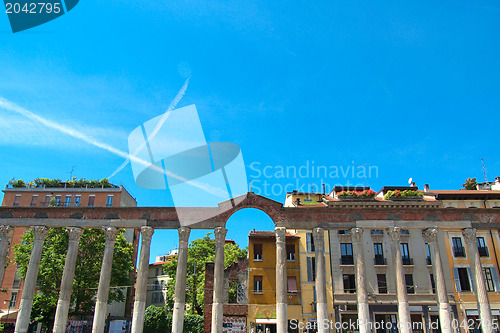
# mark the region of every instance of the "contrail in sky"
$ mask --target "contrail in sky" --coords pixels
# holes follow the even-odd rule
[[[186,179],[169,171],[156,166],[149,162],[115,148],[109,144],[101,142],[73,128],[42,117],[15,104],[0,96],[0,108],[2,108],[14,112],[34,121],[48,127],[102,149],[124,158],[132,160],[145,166],[153,168],[156,171],[179,180],[187,183],[211,194],[221,197],[226,197],[227,193],[223,190],[211,186],[207,184]]]
[[[172,111],[180,101],[184,95],[187,89],[189,83],[190,77],[189,76],[175,97],[170,104],[166,111],[162,116],[150,135],[147,139],[147,142],[149,142],[155,137],[158,132],[170,115]],[[129,157],[107,178],[110,179],[113,177],[126,167],[130,161]],[[135,155],[141,150],[145,147],[146,143],[145,141],[141,146],[137,148],[133,155]]]

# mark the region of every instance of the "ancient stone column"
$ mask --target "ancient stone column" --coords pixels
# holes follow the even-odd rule
[[[211,333],[218,333],[222,332],[223,318],[224,287],[224,253],[225,237],[228,230],[223,227],[218,227],[214,229],[215,237],[215,244],[216,248],[215,253],[214,276],[213,304],[212,307],[212,322]]]
[[[477,245],[476,229],[472,228],[467,228],[462,230],[463,235],[466,243],[472,274],[472,278],[475,286],[475,290],[481,324],[482,333],[492,333],[492,313],[485,283],[485,278]]]
[[[95,307],[92,333],[103,333],[104,331],[105,321],[107,313],[107,305],[109,293],[112,263],[116,236],[118,235],[119,231],[116,227],[109,226],[111,227],[103,227],[105,234],[105,245],[98,288],[97,299]]]
[[[7,256],[10,245],[11,239],[11,232],[13,229],[11,226],[7,225],[0,225],[0,286],[3,281],[5,270],[7,263]]]
[[[15,328],[15,333],[26,333],[28,330],[35,291],[38,272],[45,238],[48,235],[49,229],[43,226],[34,226],[30,228],[34,234],[34,241],[26,276],[24,282],[24,286],[19,310]]]
[[[275,227],[276,239],[276,304],[277,326],[277,333],[287,333],[288,326],[287,303],[287,278],[286,255],[286,227]]]
[[[422,231],[423,237],[426,243],[428,243],[430,248],[433,272],[436,285],[436,294],[439,311],[440,328],[442,333],[453,333],[452,325],[451,308],[449,302],[446,286],[440,254],[437,242],[438,233],[438,229],[434,228],[429,228]]]
[[[140,256],[135,287],[135,297],[132,322],[132,326],[131,333],[143,333],[145,308],[147,295],[148,274],[149,266],[149,261],[151,240],[154,230],[152,227],[144,226],[140,230],[142,239],[141,244]]]
[[[396,281],[396,287],[398,302],[398,319],[400,327],[399,333],[412,333],[410,311],[407,294],[402,257],[401,252],[400,238],[401,234],[401,227],[387,227],[387,232],[392,241],[392,250]]]
[[[370,317],[366,282],[365,263],[366,259],[363,255],[363,245],[362,241],[363,235],[363,229],[357,227],[351,229],[350,232],[352,238],[354,254],[355,256],[354,260],[356,276],[356,287],[358,315],[359,333],[366,333],[370,332],[369,325]]]
[[[324,250],[324,229],[320,228],[314,228],[313,233],[315,248],[315,269],[316,275],[315,280],[317,300],[317,315],[318,333],[325,333],[329,332],[329,324],[328,311],[326,287],[326,274]]]
[[[177,261],[176,279],[174,299],[173,319],[172,328],[172,333],[183,333],[183,324],[185,308],[186,280],[187,261],[188,249],[188,243],[190,232],[190,228],[186,227],[182,227],[178,229],[179,241],[179,245]]]
[[[84,231],[82,228],[74,227],[69,227],[67,230],[69,237],[68,249],[66,257],[60,289],[59,299],[57,305],[54,324],[53,333],[62,333],[66,332],[66,326],[68,318],[68,314],[70,305],[70,301],[75,273],[76,257],[77,259],[79,241]]]

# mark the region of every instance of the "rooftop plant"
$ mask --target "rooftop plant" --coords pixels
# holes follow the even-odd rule
[[[373,198],[376,196],[376,192],[370,189],[362,191],[342,191],[336,195],[340,198]]]
[[[26,183],[22,180],[16,180],[12,179],[7,186],[17,188],[43,188],[41,187],[50,188],[72,188],[102,188],[100,187],[109,188],[115,186],[111,184],[108,179],[104,178],[100,180],[88,180],[84,178],[77,179],[74,176],[72,180],[64,181],[60,179],[37,178],[30,182]]]
[[[403,190],[405,191],[397,190],[389,190],[384,196],[384,200],[387,200],[395,198],[404,198],[419,197],[423,197],[423,193],[415,190]]]

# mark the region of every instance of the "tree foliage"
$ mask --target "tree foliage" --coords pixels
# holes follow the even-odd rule
[[[159,307],[152,305],[147,308],[145,312],[144,323],[144,332],[151,333],[159,333],[170,332],[172,328],[172,312],[168,311],[166,307]],[[191,333],[202,333],[204,326],[204,321],[203,316],[199,315],[189,314],[184,315],[184,327],[183,331]]]
[[[186,304],[193,304],[193,295],[195,304],[193,311],[198,314],[203,314],[203,304],[205,292],[205,263],[215,261],[215,241],[210,238],[211,233],[207,233],[205,237],[193,240],[189,245],[188,250],[187,275],[186,283],[187,287],[186,296]],[[173,309],[173,298],[175,286],[175,279],[178,259],[174,258],[164,265],[165,273],[172,278],[167,284],[167,292],[166,305],[168,309]],[[240,258],[247,256],[247,249],[241,249],[237,244],[225,243],[225,269]]]
[[[463,186],[465,190],[476,190],[477,188],[477,183],[476,178],[467,178],[464,183]]]
[[[38,285],[38,292],[34,299],[32,315],[32,319],[43,323],[51,329],[53,324],[68,244],[68,235],[64,228],[52,228],[49,232],[44,244],[37,281]],[[98,229],[85,229],[79,243],[79,250],[76,262],[70,311],[69,315],[81,316],[92,315],[95,303],[94,298],[96,296],[105,244],[105,236],[103,231]],[[110,286],[131,286],[130,273],[134,268],[132,263],[133,247],[125,238],[122,231],[117,237],[115,244]],[[15,259],[21,278],[24,280],[29,262],[34,236],[32,230],[23,234],[22,243],[15,246]],[[110,288],[109,301],[124,301],[126,296],[123,288]]]

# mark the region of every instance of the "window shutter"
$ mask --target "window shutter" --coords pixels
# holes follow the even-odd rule
[[[461,292],[461,288],[459,276],[458,272],[458,268],[454,267],[453,270],[454,277],[455,283],[455,287],[457,292]]]
[[[490,268],[492,275],[495,287],[495,289],[497,292],[500,291],[500,283],[498,273],[496,268],[495,267],[491,267],[493,268]]]
[[[473,276],[470,268],[467,268],[467,270],[468,274],[471,287],[471,291],[474,292],[475,290],[475,282],[473,278]]]
[[[312,248],[311,250],[312,238],[312,234],[310,233],[306,233],[306,244],[307,252],[311,252]]]
[[[308,282],[310,282],[314,280],[313,278],[312,263],[312,257],[307,257],[307,278]]]

